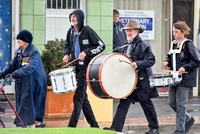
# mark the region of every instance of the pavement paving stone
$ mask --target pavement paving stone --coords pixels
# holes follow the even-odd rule
[[[168,106],[167,101],[167,97],[158,97],[160,98],[152,99],[155,106],[157,112],[160,129],[160,134],[172,134],[175,129],[176,115],[174,111]],[[145,117],[142,109],[139,103],[130,106],[125,123],[124,128],[122,133],[117,133],[120,134],[141,134],[148,130],[148,124]],[[187,112],[192,116],[195,118],[195,122],[188,134],[200,134],[200,97],[191,97],[193,98],[189,98],[187,106]],[[47,128],[60,127],[67,127],[69,121],[69,117],[67,118],[45,118],[44,121],[47,125],[46,126]],[[14,112],[10,114],[0,114],[0,118],[2,119],[5,124],[6,128],[14,128],[15,126],[13,123],[15,116]],[[81,111],[81,113],[77,127],[84,128],[88,128],[90,127],[88,123],[86,122],[85,122],[83,113]],[[102,129],[105,127],[110,127],[112,122],[99,122],[100,129]],[[114,116],[119,102],[119,100],[114,100],[113,107],[113,114]],[[6,105],[6,110],[11,110],[9,106],[10,105]],[[13,99],[14,105],[15,103]]]

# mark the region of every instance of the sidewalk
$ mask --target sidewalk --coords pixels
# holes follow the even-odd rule
[[[175,129],[175,124],[176,120],[175,116],[176,116],[174,111],[168,106],[167,101],[167,97],[160,97],[152,100],[155,106],[157,112],[161,134],[168,134],[172,133]],[[148,130],[148,124],[145,117],[141,107],[138,102],[134,105],[131,105],[127,115],[123,131],[123,133],[130,134],[138,134],[143,133]],[[200,98],[198,97],[191,97],[193,98],[189,98],[187,106],[187,112],[192,116],[195,118],[195,123],[192,127],[190,132],[187,134],[200,134]],[[47,125],[46,127],[48,128],[59,127],[67,127],[69,119],[70,118],[45,118],[44,121]],[[0,117],[3,121],[8,129],[16,126],[13,123],[13,118],[16,116],[13,114],[9,114],[8,118],[1,114]],[[82,128],[89,128],[89,127],[88,123],[84,121],[84,117],[82,112],[79,121],[77,127]],[[99,122],[99,125],[102,130],[105,127],[110,127],[110,126],[112,122]],[[119,102],[119,100],[114,100],[113,107],[113,115],[115,115],[115,112]],[[8,105],[7,108],[9,107]]]
[[[163,134],[172,133],[175,129],[176,120],[175,116],[176,116],[175,112],[168,106],[167,101],[168,97],[160,97],[152,100],[155,106],[157,112],[160,129],[161,134]],[[141,107],[138,102],[134,105],[131,105],[127,115],[127,119],[126,119],[124,127],[123,132],[129,134],[134,133],[136,134],[143,133],[148,130],[148,124],[145,117]],[[200,134],[200,98],[196,97],[192,97],[194,98],[189,98],[187,106],[187,112],[192,116],[195,118],[195,124],[193,125],[189,134]],[[59,121],[55,119],[45,119],[46,124],[47,122],[47,127],[67,127],[68,121],[70,120],[64,120],[60,119]],[[89,127],[89,126],[84,120],[83,114],[81,112],[81,116],[77,127]],[[105,127],[110,127],[112,122],[99,122],[99,125],[102,130]],[[119,100],[114,100],[113,110],[113,115],[114,115],[119,102]]]

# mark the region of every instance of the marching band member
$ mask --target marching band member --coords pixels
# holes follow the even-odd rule
[[[138,81],[136,89],[134,90],[132,94],[125,99],[120,99],[120,103],[119,104],[115,115],[111,126],[110,128],[103,128],[106,130],[110,130],[117,131],[121,132],[123,128],[126,116],[131,103],[139,102],[143,110],[147,120],[148,121],[150,130],[145,133],[148,134],[159,134],[159,127],[158,123],[157,116],[153,103],[151,99],[152,98],[158,97],[158,93],[156,88],[150,88],[149,81],[149,76],[153,74],[151,68],[154,65],[155,61],[155,57],[151,49],[150,44],[144,41],[139,37],[139,33],[143,33],[143,29],[139,27],[139,23],[135,21],[129,21],[125,28],[123,29],[126,29],[126,34],[129,45],[125,46],[124,53],[131,58],[134,62],[131,64],[133,68],[134,69],[138,70]]]
[[[172,53],[168,53],[168,55],[167,59],[163,62],[163,66],[167,68],[167,66],[171,68],[171,70],[175,70],[182,74],[182,81],[175,86],[171,85],[169,87],[168,103],[171,108],[176,112],[176,131],[172,134],[183,134],[188,132],[195,121],[194,118],[189,115],[186,111],[186,104],[188,99],[188,95],[189,91],[191,88],[196,86],[197,70],[199,66],[200,60],[200,56],[198,51],[191,40],[186,40],[186,35],[189,34],[190,29],[185,22],[179,22],[174,24],[173,25],[173,35],[175,39],[173,43],[172,50],[181,49],[181,50],[180,53],[176,53],[176,59],[173,59],[173,57]],[[176,63],[176,68],[173,68],[173,62]],[[181,48],[181,43],[183,43]]]
[[[81,110],[82,109],[87,121],[90,125],[92,127],[99,127],[92,110],[86,91],[87,87],[86,78],[86,71],[88,64],[93,57],[102,52],[105,48],[105,46],[103,42],[93,29],[92,29],[88,26],[84,26],[84,14],[82,10],[74,10],[69,16],[69,17],[71,24],[71,28],[68,30],[66,40],[66,44],[64,52],[63,62],[67,63],[70,59],[71,57],[71,60],[79,58],[80,60],[75,63],[76,68],[77,88],[75,92],[73,100],[74,104],[74,108],[69,122],[68,127],[76,127]]]

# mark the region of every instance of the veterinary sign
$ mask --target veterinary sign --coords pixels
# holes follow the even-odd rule
[[[145,40],[154,40],[154,23],[155,19],[154,18],[155,12],[151,10],[119,10],[120,14],[119,21],[121,21],[124,27],[127,24],[129,20],[133,20],[138,22],[140,26],[144,31],[144,32],[140,34],[140,37]]]

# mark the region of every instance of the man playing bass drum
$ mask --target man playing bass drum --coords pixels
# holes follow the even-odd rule
[[[149,76],[153,74],[151,68],[154,65],[155,61],[155,57],[151,49],[150,44],[144,41],[139,37],[139,33],[141,33],[144,31],[139,26],[138,22],[134,21],[129,21],[125,28],[123,29],[126,29],[126,34],[128,42],[124,50],[124,53],[134,61],[131,65],[134,69],[138,70],[138,81],[137,86],[133,93],[125,99],[120,99],[120,103],[119,104],[114,118],[112,123],[111,128],[103,128],[106,130],[112,130],[121,132],[123,128],[126,116],[131,103],[139,102],[143,110],[147,120],[148,121],[150,130],[145,133],[148,134],[159,134],[159,128],[158,123],[157,116],[153,103],[151,99],[152,98],[158,97],[158,93],[156,89],[154,88],[150,88],[149,81]]]

